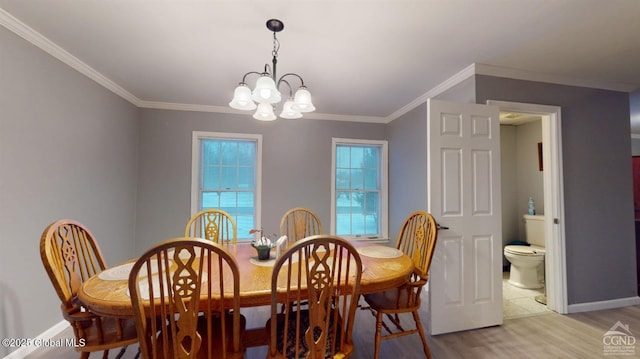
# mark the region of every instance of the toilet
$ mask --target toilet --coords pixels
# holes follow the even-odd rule
[[[544,270],[543,266],[545,255],[544,215],[524,215],[526,241],[531,246],[521,245],[507,245],[504,249],[504,255],[511,264],[510,274],[508,282],[512,285],[517,287],[529,289],[536,289],[544,287]]]

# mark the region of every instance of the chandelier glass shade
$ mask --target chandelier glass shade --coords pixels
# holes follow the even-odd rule
[[[266,24],[268,29],[273,32],[272,67],[266,64],[263,72],[250,72],[246,73],[234,92],[234,96],[229,106],[234,109],[251,111],[256,110],[252,118],[264,121],[272,121],[277,118],[274,112],[277,106],[282,100],[282,95],[279,89],[282,84],[286,85],[289,91],[288,96],[282,107],[279,117],[289,119],[301,118],[303,113],[315,111],[310,94],[301,76],[294,73],[287,73],[277,78],[276,69],[279,44],[276,34],[284,29],[284,24],[278,19],[269,19]],[[247,84],[246,80],[249,75],[258,75],[253,91]],[[290,79],[297,79],[300,83],[294,94]]]

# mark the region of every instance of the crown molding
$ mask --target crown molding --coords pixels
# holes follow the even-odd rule
[[[153,101],[146,101],[142,100],[136,105],[141,108],[155,109],[170,110],[183,111],[206,112],[229,113],[241,113],[236,110],[229,108],[221,106],[205,105],[191,104],[177,103],[163,102]]]
[[[475,64],[471,64],[433,88],[385,118],[386,123],[389,123],[419,106],[427,102],[428,99],[436,96],[442,93],[467,79],[475,74]]]
[[[72,68],[88,77],[117,95],[137,106],[140,100],[135,96],[117,84],[88,65],[33,29],[28,26],[0,7],[0,24],[17,35],[41,49],[50,55],[66,64]]]
[[[376,123],[380,123],[384,124],[387,123],[386,118],[382,117],[370,116],[342,115],[334,114],[328,114],[312,112],[303,114],[303,118],[307,119],[324,120],[340,121],[355,122]]]
[[[137,106],[141,108],[183,111],[222,113],[245,115],[247,115],[247,112],[242,111],[223,106],[202,105],[194,104],[172,103],[166,102],[140,101]],[[303,119],[327,120],[357,122],[380,123],[386,123],[386,119],[382,117],[368,116],[336,115],[312,112],[303,114]]]

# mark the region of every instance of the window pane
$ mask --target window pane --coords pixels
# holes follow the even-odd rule
[[[219,208],[230,213],[231,214],[236,214],[237,198],[237,193],[235,192],[222,192],[220,196],[220,206]]]
[[[244,141],[238,143],[238,165],[243,166],[255,166],[255,143],[253,142]]]
[[[237,233],[238,238],[242,238],[244,239],[251,238],[254,236],[249,234],[250,230],[255,228],[255,216],[251,215],[238,215],[235,219],[236,223]]]
[[[350,214],[346,213],[348,214],[338,214],[336,217],[336,234],[339,235],[347,235],[351,234],[350,219]]]
[[[237,197],[237,211],[238,215],[250,215],[254,213],[254,205],[255,207],[254,198],[254,192],[238,192]]]
[[[335,182],[336,189],[342,190],[343,189],[349,189],[350,187],[350,179],[349,172],[351,172],[347,169],[336,169],[336,184]]]
[[[336,146],[336,167],[339,168],[348,168],[350,167],[349,162],[350,164],[350,147],[346,146]]]
[[[202,203],[201,207],[202,211],[203,209],[218,208],[220,203],[220,201],[219,203],[220,197],[218,192],[203,192],[202,195]]]
[[[366,192],[365,208],[366,212],[371,213],[379,213],[380,210],[379,205],[379,193],[377,192]]]
[[[365,151],[364,163],[364,167],[373,169],[377,170],[379,165],[380,157],[380,151],[379,147],[368,147]]]
[[[364,189],[371,190],[379,189],[378,188],[378,173],[377,169],[365,169],[364,180],[365,186],[364,184]]]
[[[366,225],[365,230],[365,234],[370,235],[378,234],[379,232],[378,218],[377,214],[367,214],[365,218]]]
[[[238,187],[237,167],[222,167],[222,189],[237,189]]]
[[[253,189],[255,186],[255,176],[253,167],[239,167],[238,170],[238,189]]]
[[[363,190],[364,186],[364,181],[363,172],[361,168],[356,168],[351,170],[351,181],[350,185],[351,189]]]
[[[203,142],[203,161],[202,161],[204,165],[218,165],[220,162],[220,142],[213,140],[207,140]]]
[[[220,189],[220,168],[216,166],[217,167],[203,167],[203,182],[202,186],[203,190],[213,190]]]
[[[364,229],[365,227],[365,216],[361,213],[353,213],[351,216],[351,220],[352,224],[351,233],[353,235],[361,235],[365,233]]]
[[[351,148],[351,160],[350,167],[353,168],[362,168],[364,164],[364,151],[363,147],[355,147],[355,146]]]
[[[352,194],[351,199],[351,207],[350,209],[352,213],[356,212],[363,213],[364,211],[364,197],[363,193],[356,193]]]
[[[234,141],[222,141],[222,165],[231,165],[236,166],[238,162],[238,144]]]
[[[340,191],[336,192],[336,213],[350,213],[351,199],[350,192],[349,192]]]

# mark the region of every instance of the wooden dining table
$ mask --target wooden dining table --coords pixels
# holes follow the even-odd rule
[[[397,287],[406,281],[413,270],[413,262],[408,256],[393,248],[369,242],[360,242],[354,241],[353,244],[360,254],[363,267],[360,285],[361,294],[378,292]],[[78,293],[78,298],[88,309],[97,314],[120,317],[134,317],[133,309],[128,290],[128,273],[135,258],[122,264],[110,268],[99,274],[92,277],[83,283]],[[271,277],[275,260],[259,261],[256,250],[248,243],[239,242],[234,244],[223,245],[235,258],[238,264],[241,275],[240,284],[240,308],[264,306],[271,304]],[[115,274],[111,277],[104,276],[105,274]]]

